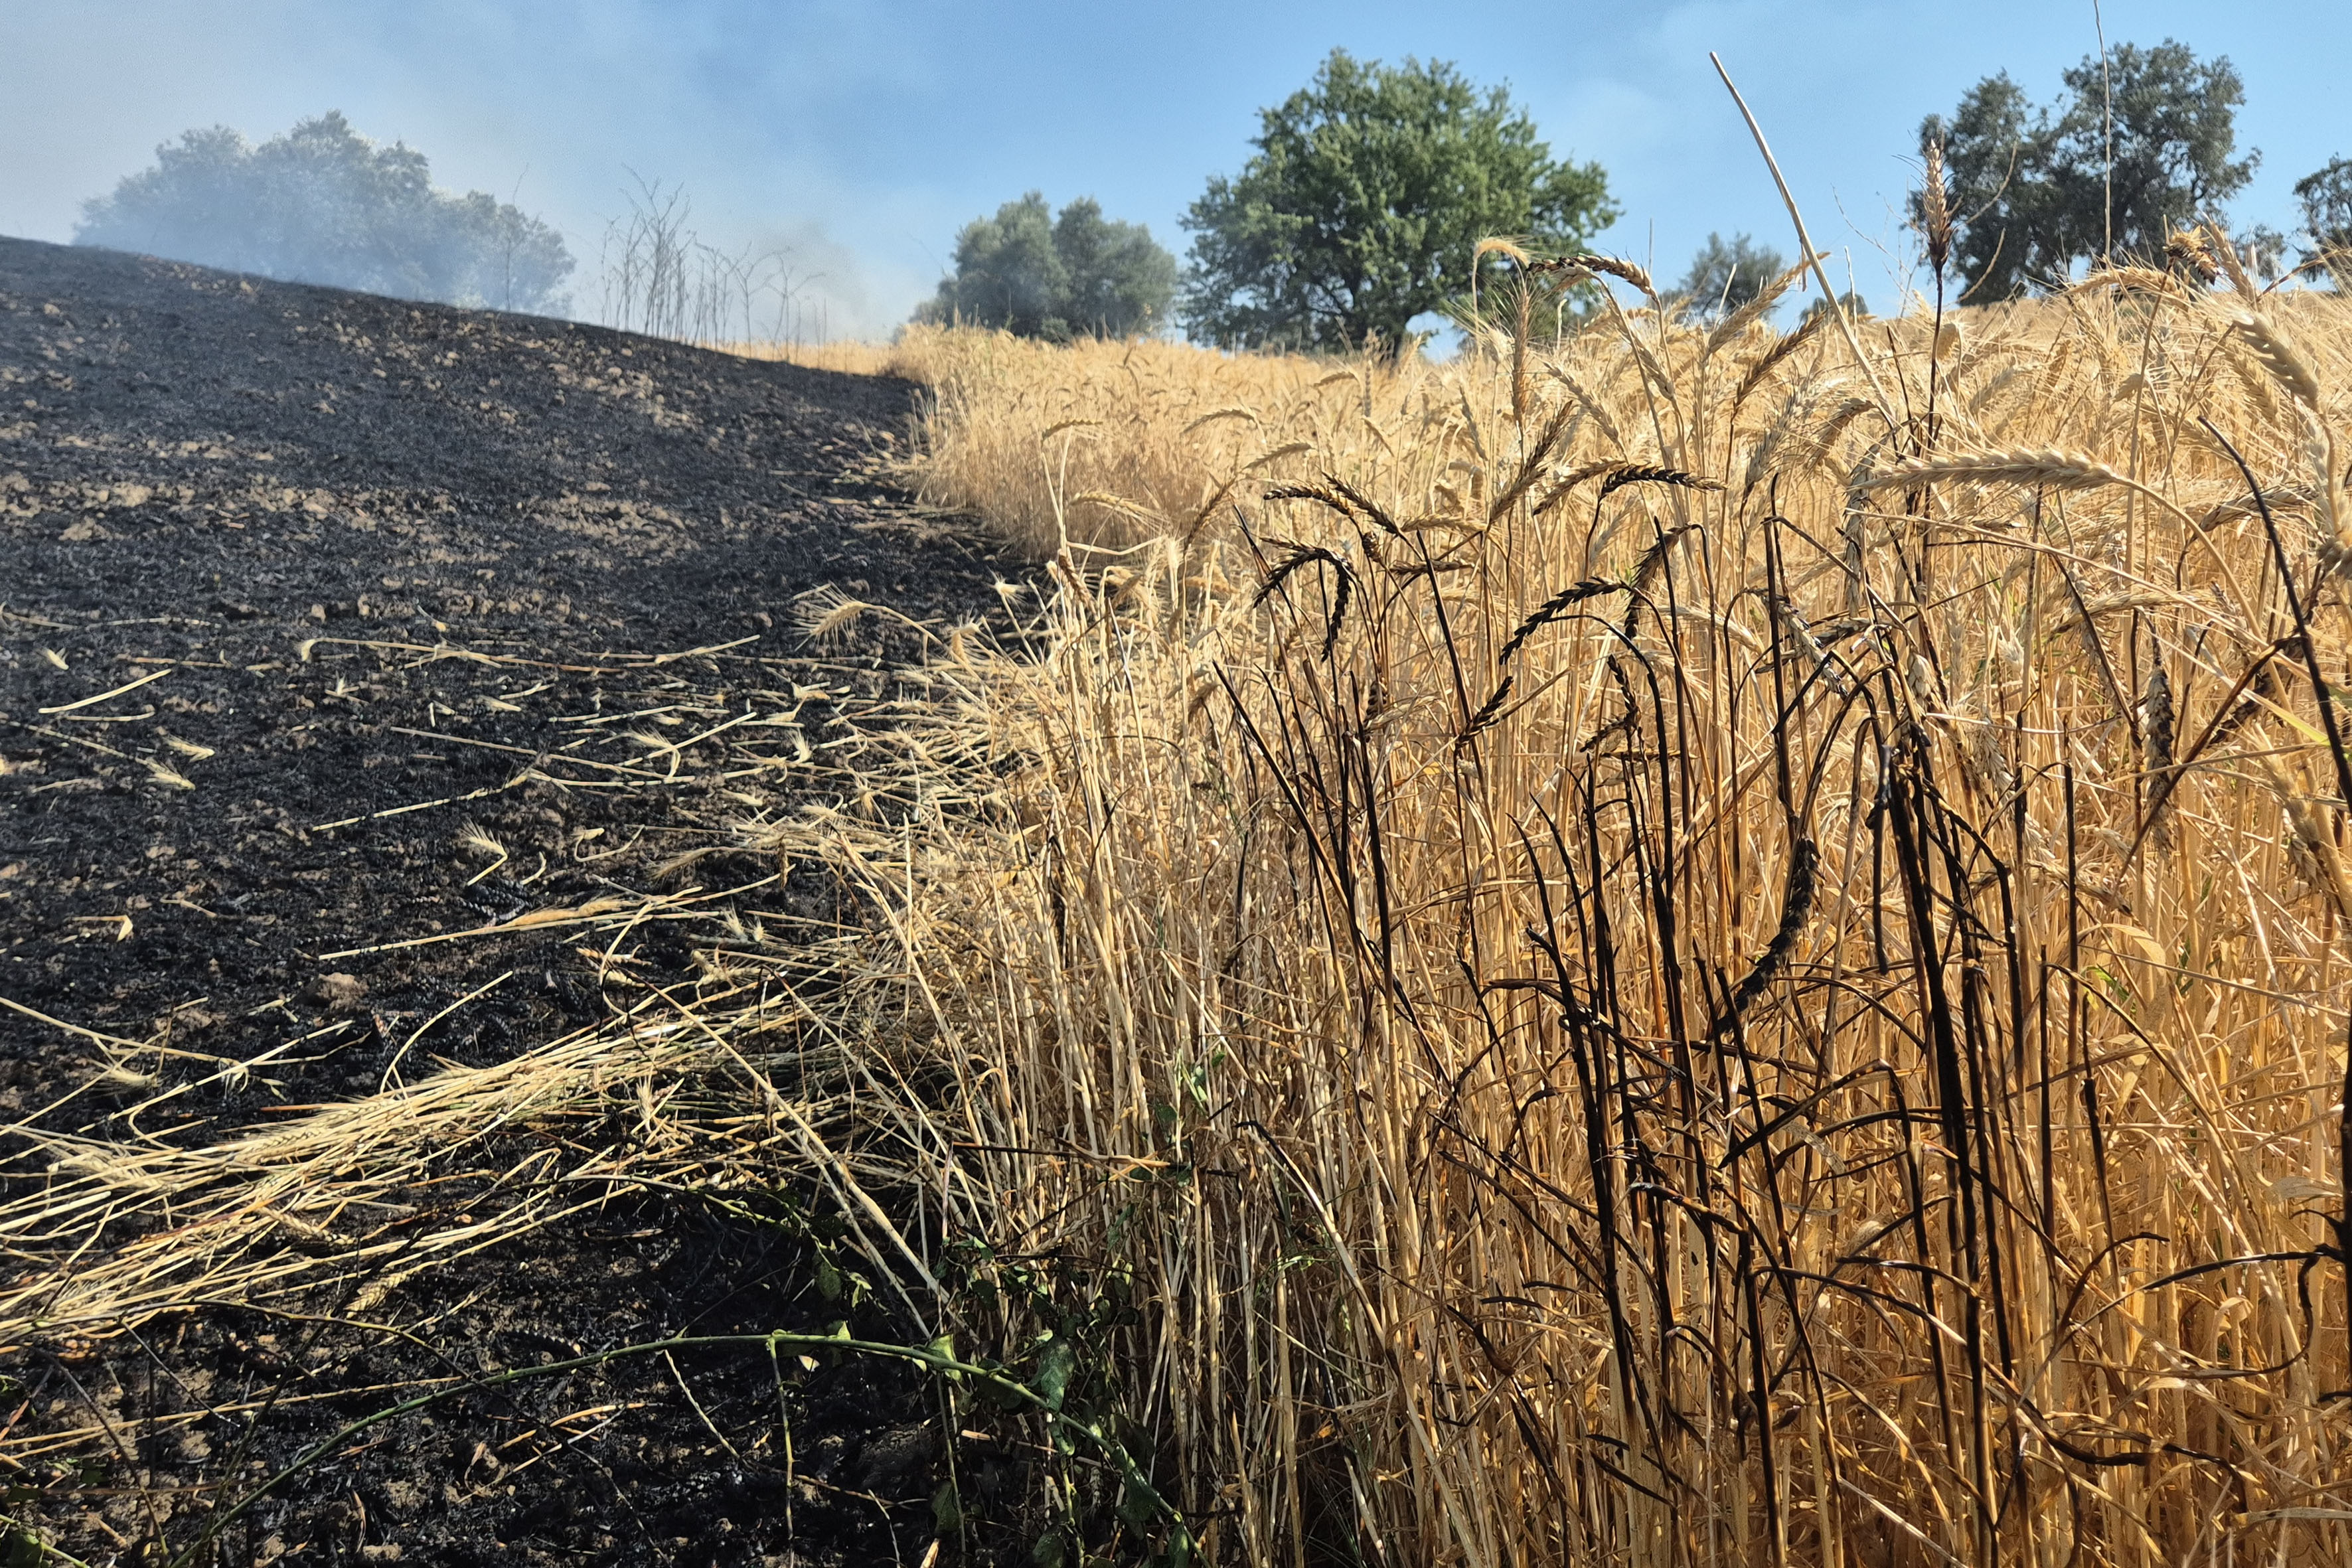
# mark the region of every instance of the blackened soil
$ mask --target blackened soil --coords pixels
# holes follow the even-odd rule
[[[832,894],[740,854],[676,863],[732,815],[778,809],[807,760],[887,713],[920,634],[871,613],[819,649],[795,623],[795,600],[827,585],[938,629],[1002,613],[1002,562],[913,515],[886,478],[915,395],[906,384],[756,363],[589,327],[272,283],[128,256],[0,238],[0,1120],[88,1128],[89,1096],[51,1108],[109,1063],[161,1087],[208,1079],[142,1122],[143,1135],[196,1142],[287,1106],[373,1091],[393,1075],[499,1060],[594,1019],[611,1004],[598,973],[658,984],[694,973],[694,943],[656,921],[617,940],[519,919],[605,900],[689,895],[745,918],[822,915]],[[933,1391],[861,1363],[803,1365],[715,1352],[486,1393],[372,1432],[232,1531],[220,1561],[761,1563],[917,1561],[930,1542],[942,1446]],[[223,1310],[162,1322],[92,1352],[16,1346],[0,1447],[99,1420],[104,1450],[18,1468],[7,1510],[90,1562],[188,1537],[194,1499],[274,1467],[406,1380],[486,1373],[669,1334],[823,1325],[845,1309],[815,1294],[804,1245],[679,1202],[645,1198],[581,1215],[433,1277],[404,1310],[430,1332],[363,1340],[343,1329]],[[292,1042],[266,1069],[220,1078],[209,1066]],[[912,1331],[869,1306],[855,1326],[879,1338]],[[243,1411],[184,1427],[167,1417],[211,1405]]]

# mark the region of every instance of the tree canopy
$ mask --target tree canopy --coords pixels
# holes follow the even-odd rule
[[[483,192],[456,195],[432,187],[426,156],[401,143],[383,147],[355,132],[340,112],[328,112],[256,146],[228,126],[192,131],[158,148],[156,166],[125,177],[110,195],[86,202],[75,242],[135,251],[276,278],[459,304],[560,313],[570,302],[557,289],[574,265],[557,230]]]
[[[1054,216],[1042,193],[1033,192],[966,226],[957,237],[955,272],[916,313],[920,321],[957,321],[1003,328],[1017,334],[1059,340],[1084,334],[1120,337],[1153,331],[1165,321],[1177,282],[1173,255],[1152,240],[1146,226],[1107,220],[1093,198],[1075,199]]]
[[[2340,255],[2352,250],[2352,159],[2338,156],[2319,170],[2297,181],[2293,190],[2300,204],[2314,255]]]
[[[1370,338],[1400,350],[1414,317],[1443,309],[1467,287],[1476,241],[1494,235],[1517,236],[1538,249],[1574,250],[1617,216],[1599,165],[1559,161],[1501,87],[1482,92],[1451,64],[1408,59],[1396,68],[1333,50],[1307,87],[1262,114],[1254,153],[1235,177],[1214,176],[1182,221],[1194,237],[1181,315],[1191,335],[1226,347],[1360,349]]]
[[[1727,243],[1719,234],[1711,232],[1675,293],[1695,310],[1708,316],[1730,312],[1754,300],[1770,281],[1787,269],[1788,264],[1780,253],[1741,232]]]
[[[1955,254],[1978,299],[2004,298],[2063,279],[2075,263],[2103,257],[2161,258],[2171,232],[2215,211],[2250,180],[2260,153],[2236,157],[2235,113],[2245,99],[2242,80],[2226,57],[2200,62],[2187,46],[2169,40],[2150,49],[2122,44],[2063,73],[2063,91],[2054,103],[2038,108],[2006,73],[1982,79],[1968,91],[1950,118],[1932,114],[1920,126],[1920,147],[1941,143],[1960,232]]]

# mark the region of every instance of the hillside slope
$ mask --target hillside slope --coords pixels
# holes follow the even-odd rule
[[[839,895],[748,852],[705,853],[727,826],[833,787],[803,764],[855,747],[903,695],[896,677],[931,629],[1003,611],[996,561],[909,512],[882,474],[914,395],[908,384],[752,362],[567,322],[423,306],[84,249],[0,239],[0,1102],[20,1194],[56,1169],[27,1131],[192,1149],[295,1107],[361,1096],[448,1065],[491,1065],[708,970],[709,930],[830,915]],[[366,1402],[333,1391],[478,1372],[662,1331],[728,1331],[840,1313],[807,1297],[806,1258],[786,1242],[684,1201],[617,1199],[415,1285],[400,1317],[432,1329],[410,1343],[222,1310],[81,1349],[23,1343],[8,1358],[31,1396],[5,1433],[39,1490],[26,1507],[87,1557],[160,1531],[179,1544],[168,1498],[283,1458]],[[240,1523],[254,1560],[358,1561],[362,1546],[436,1562],[861,1560],[929,1540],[931,1451],[919,1385],[827,1370],[803,1389],[799,1491],[710,1427],[777,1398],[763,1361],[755,1384],[724,1373],[698,1409],[662,1366],[617,1372],[596,1442],[565,1437],[509,1481],[515,1443],[556,1415],[489,1398],[315,1476]],[[890,607],[814,646],[793,623],[794,598],[824,586]],[[286,1382],[320,1403],[158,1430],[155,1421]]]

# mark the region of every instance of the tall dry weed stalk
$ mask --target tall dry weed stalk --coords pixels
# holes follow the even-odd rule
[[[942,1233],[979,1238],[981,1262],[1102,1305],[1120,1412],[1218,1563],[2126,1564],[2352,1561],[2339,1132],[2346,1023],[2341,794],[2310,679],[2347,671],[2347,605],[2326,558],[2337,482],[2307,455],[2343,420],[2352,319],[2334,299],[2269,300],[2252,327],[2200,297],[2094,282],[2054,302],[1869,325],[1867,375],[1841,333],[1708,332],[1642,302],[1561,342],[1491,342],[1448,366],[1222,358],[1166,345],[1038,347],[979,335],[915,334],[906,356],[932,384],[925,493],[984,513],[1051,560],[1057,594],[1019,654],[962,653],[908,788],[985,802],[830,846],[889,915],[911,988],[960,1083],[952,1127],[919,1152]],[[2243,453],[2280,531],[2277,551],[2231,449]]]

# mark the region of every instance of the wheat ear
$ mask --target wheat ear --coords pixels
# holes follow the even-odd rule
[[[2013,483],[2053,490],[2080,490],[2116,485],[2142,488],[2115,469],[2085,455],[2054,448],[2013,448],[1969,457],[1909,459],[1860,482],[1853,488],[1868,490],[1914,487],[1940,482]]]
[[[2321,388],[2307,361],[2278,328],[2265,317],[2251,310],[2235,314],[2231,323],[2264,369],[2277,384],[2315,414],[2321,410]]]

